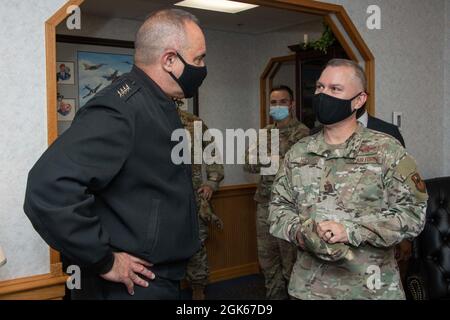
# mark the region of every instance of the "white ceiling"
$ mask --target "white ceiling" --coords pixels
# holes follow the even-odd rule
[[[285,29],[308,22],[322,20],[322,17],[314,15],[260,6],[256,8],[235,14],[230,14],[204,10],[190,8],[182,8],[198,17],[203,27],[209,29],[252,34],[257,34]],[[181,8],[172,4],[179,2],[178,0],[87,0],[81,6],[82,13],[90,15],[113,18],[119,18],[143,21],[148,14],[155,10],[172,7]]]

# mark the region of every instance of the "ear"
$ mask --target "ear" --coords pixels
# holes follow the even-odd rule
[[[368,96],[366,92],[362,92],[355,100],[355,102],[354,109],[357,110],[364,106],[367,100]]]
[[[167,49],[167,51],[166,49],[161,57],[161,64],[163,69],[167,72],[173,72],[174,70],[174,66],[176,62],[177,58],[176,52],[175,50]]]

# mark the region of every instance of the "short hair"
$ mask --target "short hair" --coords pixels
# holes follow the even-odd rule
[[[364,71],[360,65],[355,62],[351,60],[345,59],[331,59],[327,64],[325,68],[330,67],[341,67],[343,66],[352,68],[354,72],[356,77],[359,79],[364,91],[367,91],[367,79]]]
[[[167,9],[154,12],[149,15],[136,33],[135,42],[135,62],[146,65],[154,63],[163,51],[168,48],[182,49],[187,46],[185,24],[190,21],[199,25],[199,20],[192,14],[186,11],[179,9]]]
[[[294,97],[292,89],[289,86],[285,85],[279,85],[274,87],[270,90],[270,94],[275,91],[284,91],[288,92],[289,95],[291,100],[294,100]]]

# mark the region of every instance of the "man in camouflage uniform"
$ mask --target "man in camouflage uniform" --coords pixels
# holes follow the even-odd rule
[[[313,103],[318,120],[324,124],[324,129],[316,134],[301,140],[287,153],[274,182],[269,219],[271,225],[270,232],[275,236],[289,241],[300,247],[290,280],[289,293],[293,298],[303,299],[405,299],[394,252],[395,245],[403,240],[415,238],[424,228],[427,195],[425,185],[417,171],[415,162],[398,141],[388,135],[365,128],[356,122],[355,111],[363,106],[367,100],[365,74],[358,64],[348,60],[336,59],[330,61],[319,79]]]
[[[296,256],[296,247],[284,240],[278,239],[269,234],[268,213],[268,207],[270,199],[271,189],[275,175],[261,175],[257,191],[254,198],[257,203],[257,238],[258,258],[262,272],[265,278],[266,294],[267,299],[288,299],[287,288],[291,272]],[[286,86],[280,86],[272,89],[270,95],[271,115],[275,122],[265,127],[268,132],[268,155],[271,147],[270,135],[271,129],[279,129],[279,158],[282,159],[291,146],[301,139],[309,134],[309,129],[295,118],[294,113],[294,103],[292,90]],[[261,164],[249,164],[249,154],[247,153],[246,158],[245,171],[256,174],[261,173]]]
[[[195,164],[194,159],[195,155],[194,142],[195,137],[194,132],[194,122],[201,122],[202,133],[206,132],[208,128],[200,118],[178,107],[177,110],[180,116],[181,121],[186,130],[188,130],[191,138],[191,152],[192,176],[193,188],[197,191],[196,196],[197,205],[199,216],[199,235],[201,243],[201,248],[189,261],[186,273],[186,279],[189,283],[193,291],[193,300],[205,300],[204,290],[208,282],[209,270],[205,242],[208,236],[208,223],[213,222],[218,228],[223,229],[222,221],[213,213],[212,208],[209,202],[213,193],[218,190],[219,184],[224,179],[224,168],[222,164],[212,164],[206,165],[206,173],[207,181],[203,182],[202,171],[202,164]],[[205,142],[201,140],[202,145],[201,152],[210,142]]]

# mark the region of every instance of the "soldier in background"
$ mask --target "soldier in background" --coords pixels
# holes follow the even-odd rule
[[[199,231],[199,236],[201,243],[201,248],[189,261],[186,273],[186,279],[189,283],[192,289],[192,296],[193,300],[205,300],[205,295],[204,291],[208,283],[209,270],[205,242],[208,236],[208,224],[212,222],[219,229],[223,229],[223,222],[214,214],[210,202],[213,192],[217,191],[220,183],[224,177],[224,168],[222,164],[205,164],[206,170],[206,181],[203,181],[202,170],[202,164],[194,164],[194,122],[199,121],[202,123],[202,133],[206,132],[208,128],[202,119],[180,108],[184,103],[178,100],[177,102],[178,106],[177,110],[183,125],[190,133],[191,141],[192,179],[194,190],[196,190],[196,199],[198,211]],[[204,142],[202,138],[202,151],[210,142]]]
[[[257,203],[257,236],[258,258],[265,279],[266,295],[267,299],[275,299],[277,300],[288,299],[287,286],[296,255],[296,247],[284,240],[278,239],[269,234],[268,213],[268,209],[272,185],[275,175],[261,175],[259,184],[254,199]],[[283,159],[286,152],[299,140],[309,134],[309,129],[295,118],[294,113],[294,102],[292,90],[286,86],[279,86],[272,89],[270,93],[270,115],[275,122],[265,127],[268,132],[268,154],[271,154],[270,149],[271,144],[270,137],[270,131],[274,129],[279,129],[279,159]],[[262,165],[258,163],[253,165],[249,163],[249,153],[247,153],[244,170],[250,173],[259,174],[261,170]]]
[[[356,111],[364,106],[367,98],[365,74],[359,65],[350,60],[334,59],[329,62],[317,83],[316,94],[313,99],[313,105],[317,118],[325,127],[319,133],[301,140],[288,152],[274,182],[269,218],[271,226],[270,231],[273,235],[296,244],[300,249],[293,269],[289,286],[289,294],[296,299],[405,299],[395,256],[395,245],[403,240],[415,238],[423,230],[428,195],[413,158],[408,154],[398,141],[389,135],[368,129],[357,122]]]

